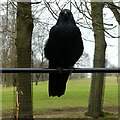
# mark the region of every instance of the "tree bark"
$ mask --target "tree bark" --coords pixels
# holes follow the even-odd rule
[[[31,43],[32,35],[33,25],[33,21],[31,13],[31,5],[28,1],[28,3],[22,2],[18,2],[17,5],[17,37],[16,41],[17,57],[17,67],[20,68],[30,68],[31,66]],[[18,101],[18,111],[16,111],[16,115],[18,113],[19,118],[25,119],[29,119],[29,120],[33,119],[32,99],[32,95],[31,80],[31,74],[29,73],[18,73],[17,82]]]
[[[97,68],[104,68],[105,66],[105,55],[106,45],[104,32],[103,19],[103,12],[102,12],[104,5],[101,1],[101,3],[97,2],[98,3],[93,2],[91,3],[92,15],[92,22],[94,34],[95,42],[94,60],[94,67]],[[88,112],[87,114],[92,117],[96,118],[100,116],[102,116],[103,97],[104,90],[103,92],[104,84],[104,73],[93,73],[92,76],[91,88],[89,101]]]

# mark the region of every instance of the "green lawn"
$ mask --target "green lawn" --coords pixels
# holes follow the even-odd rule
[[[86,108],[88,105],[89,94],[90,88],[90,79],[82,79],[80,80],[69,80],[67,86],[66,94],[63,96],[59,98],[60,97],[48,97],[48,91],[47,93],[48,86],[47,88],[48,83],[46,82],[40,82],[38,85],[38,86],[33,85],[33,107],[34,113],[37,113],[44,112],[56,109],[58,109],[75,108],[81,107]],[[113,108],[117,109],[118,103],[118,88],[117,79],[114,77],[110,77],[112,78],[106,78],[105,96],[104,101],[104,108],[106,108],[113,107]],[[10,87],[12,88],[3,88],[2,91],[2,101],[3,111],[6,112],[14,108],[15,96],[14,97],[15,91],[14,93],[14,88]]]
[[[90,80],[82,79],[84,80],[72,80],[68,81],[66,93],[65,95],[59,98],[60,97],[48,97],[47,88],[48,88],[47,86],[47,82],[40,83],[39,86],[35,86],[34,89],[34,93],[33,97],[34,103],[34,107],[35,111],[37,109],[42,109],[40,110],[54,108],[72,107],[78,107],[78,106],[82,107],[86,107],[87,105],[88,98],[89,94],[89,86]]]

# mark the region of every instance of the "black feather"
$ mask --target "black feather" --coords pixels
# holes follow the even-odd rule
[[[67,68],[73,67],[77,60],[79,59],[83,52],[83,41],[82,41],[80,29],[76,26],[75,21],[72,14],[70,10],[66,9],[65,9],[60,12],[59,17],[55,26],[52,27],[49,34],[49,38],[47,42],[46,43],[44,50],[45,54],[45,56],[49,61],[49,68],[53,68],[55,69],[60,68],[64,68],[69,69]],[[49,76],[49,96],[57,96],[59,97],[64,94],[66,87],[66,83],[70,73],[50,73]]]

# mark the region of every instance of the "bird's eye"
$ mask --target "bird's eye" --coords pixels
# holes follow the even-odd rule
[[[71,12],[67,12],[69,16],[70,14],[71,16]]]

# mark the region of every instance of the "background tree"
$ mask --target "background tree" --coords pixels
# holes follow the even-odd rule
[[[6,8],[5,11],[6,14],[2,16],[2,22],[3,22],[1,27],[2,29],[2,64],[4,68],[7,67],[13,68],[16,67],[16,50],[15,46],[16,30],[16,8],[15,10],[14,6],[12,6],[12,3],[9,3],[11,2],[7,0],[6,6],[5,4],[4,7]],[[16,77],[15,78],[15,74],[7,74],[7,73],[3,75],[3,86],[8,86],[6,87],[12,86],[13,82]]]
[[[44,47],[45,41],[47,34],[46,34],[48,30],[46,29],[44,25],[38,24],[38,23],[36,20],[35,23],[34,30],[35,28],[33,35],[32,39],[33,39],[32,43],[33,57],[32,55],[33,61],[33,67],[38,68],[46,68],[48,65],[46,60],[44,56]],[[48,76],[47,78],[48,74],[44,73],[35,73],[33,79],[34,82],[35,80],[37,86],[38,81],[40,81],[47,80]]]
[[[109,7],[110,9],[113,13],[115,18],[116,18],[116,20],[120,26],[120,14],[119,9],[120,11],[120,6],[118,4],[118,6],[114,4],[113,0],[109,1],[111,2],[106,2],[104,3],[108,5],[108,9]]]
[[[31,5],[28,1],[27,3],[23,2],[18,2],[17,5],[17,36],[16,41],[17,57],[17,67],[20,68],[31,68],[31,43],[32,37],[33,25],[33,21],[31,11]],[[31,78],[31,73],[18,73],[17,76],[17,88],[18,96],[19,118],[25,119],[30,118],[28,119],[32,120],[33,116],[32,103],[32,95]]]
[[[105,31],[103,20],[103,8],[105,4],[106,3],[92,2],[91,4],[91,8],[92,22],[94,34],[95,41],[95,45],[94,62],[94,67],[100,67],[104,68],[105,66],[105,56],[106,46],[105,35],[104,31]],[[103,115],[102,106],[103,108],[103,104],[104,88],[104,73],[93,73],[92,76],[91,89],[89,102],[88,113],[89,116],[95,117],[95,118]],[[119,14],[118,10],[117,9],[113,3],[108,3],[109,8],[112,10],[118,23],[120,19],[118,18]]]
[[[106,45],[104,32],[103,19],[103,14],[102,10],[103,12],[104,3],[100,2],[101,3],[97,2],[98,3],[92,2],[91,4],[91,8],[92,22],[94,34],[95,40],[95,45],[94,62],[94,67],[97,68],[104,68],[105,66],[105,55]],[[89,102],[88,113],[88,115],[94,117],[98,117],[102,115],[103,100],[103,96],[104,90],[103,92],[104,80],[104,73],[93,73],[92,75],[91,90]],[[97,24],[99,25],[96,25]]]
[[[111,63],[107,58],[105,61],[106,68],[114,68],[112,69],[116,68],[116,66],[112,64]],[[118,73],[107,73],[104,75],[109,76],[114,76],[118,77]]]
[[[74,67],[77,68],[86,67],[90,67],[90,57],[88,53],[84,52],[83,53],[83,54],[81,58],[77,61]],[[84,78],[88,77],[88,74],[86,73],[72,73],[70,77],[70,79],[75,79]]]

